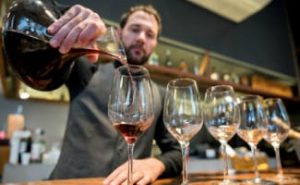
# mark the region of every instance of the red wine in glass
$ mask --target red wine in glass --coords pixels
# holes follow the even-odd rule
[[[152,119],[149,119],[148,121],[133,123],[121,123],[123,122],[117,123],[113,123],[113,126],[119,131],[126,141],[126,142],[130,144],[134,144],[139,136],[150,126]]]

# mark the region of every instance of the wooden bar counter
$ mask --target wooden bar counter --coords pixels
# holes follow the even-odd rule
[[[16,183],[6,183],[0,185],[101,185],[103,178],[88,178],[84,179],[74,179],[64,180],[42,181],[32,182]],[[217,172],[215,173],[197,173],[189,174],[190,181],[189,185],[214,185],[223,180],[223,176],[221,172]],[[242,173],[240,172],[229,177],[234,180],[235,180],[241,184],[247,184],[242,181],[253,179],[255,175],[251,172],[246,172]],[[284,174],[289,177],[293,177],[296,181],[289,184],[294,185],[300,185],[300,168],[298,169],[291,169],[285,170]],[[153,183],[155,185],[180,185],[180,177],[175,177],[177,178],[160,179]],[[260,174],[263,179],[274,180],[276,175],[276,171],[261,171]]]

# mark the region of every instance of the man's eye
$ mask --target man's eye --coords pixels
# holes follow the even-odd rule
[[[154,39],[155,37],[156,36],[152,33],[147,33],[147,37],[151,39]]]
[[[139,29],[137,28],[132,28],[131,31],[135,33],[139,32]]]

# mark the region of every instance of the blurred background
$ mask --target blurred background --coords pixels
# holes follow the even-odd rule
[[[300,36],[297,7],[299,3],[295,0],[241,0],[237,1],[227,0],[214,1],[206,0],[143,0],[135,1],[127,0],[117,1],[75,0],[58,0],[58,2],[67,5],[82,4],[99,13],[108,25],[117,25],[123,12],[135,4],[151,4],[159,10],[162,17],[162,34],[159,40],[159,45],[151,57],[147,65],[153,80],[163,86],[170,80],[177,77],[188,77],[196,79],[203,96],[205,89],[210,86],[220,84],[228,84],[233,86],[239,95],[250,94],[258,94],[264,97],[278,97],[282,98],[287,108],[291,121],[292,129],[300,131],[300,100],[299,96],[300,82],[299,70]],[[0,92],[0,146],[1,150],[0,175],[7,181],[20,181],[46,178],[54,165],[64,133],[68,112],[69,95],[65,86],[50,92],[40,92],[30,88],[16,79],[12,71],[5,61],[5,56],[1,45],[0,58],[0,73],[1,77]],[[38,174],[25,174],[23,164],[9,165],[9,129],[15,130],[19,128],[9,128],[15,122],[20,123],[20,128],[30,130],[32,136],[38,137],[44,148],[43,154],[49,154],[53,157],[43,162],[43,158],[25,167],[30,167]],[[201,169],[196,168],[199,161],[206,160],[219,164],[222,155],[219,151],[219,143],[203,127],[191,142],[191,168],[196,171]],[[299,167],[299,159],[296,152],[300,150],[299,139],[290,137],[282,145],[281,149],[283,166]],[[257,147],[262,153],[262,162],[274,167],[274,153],[272,147],[263,140]],[[249,148],[237,135],[228,143],[232,148],[232,157],[239,155],[247,155]],[[0,4],[1,12],[1,25],[10,2],[9,0],[2,0]],[[12,176],[17,173],[24,173],[19,179]],[[154,142],[154,153],[159,152]]]

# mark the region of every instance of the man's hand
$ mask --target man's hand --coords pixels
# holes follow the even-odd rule
[[[48,32],[55,36],[50,40],[50,44],[52,47],[59,48],[60,53],[67,53],[70,49],[74,47],[89,48],[93,48],[93,41],[99,36],[106,32],[106,28],[104,23],[98,14],[89,9],[84,7],[80,5],[74,5],[61,17],[56,21],[48,27]],[[98,59],[98,54],[93,54],[88,57],[94,61]]]
[[[149,184],[153,182],[162,174],[165,169],[165,167],[163,163],[157,159],[153,158],[146,158],[148,159],[138,160],[133,160],[133,183],[139,185],[144,185]],[[104,181],[104,185],[123,185],[127,184],[128,166],[128,161],[113,171]]]

